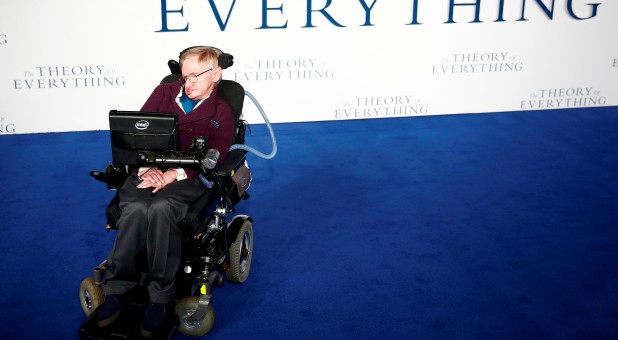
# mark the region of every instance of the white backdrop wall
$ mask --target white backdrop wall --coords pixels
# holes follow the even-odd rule
[[[224,78],[236,80],[257,97],[272,122],[288,122],[383,118],[409,116],[566,108],[618,105],[618,2],[613,0],[237,0],[21,0],[3,2],[0,7],[0,134],[95,130],[107,130],[109,109],[138,110],[156,85],[168,73],[167,60],[177,58],[179,51],[192,45],[212,45],[234,55],[236,64],[224,72]],[[248,101],[244,115],[252,124],[263,122],[257,111]]]

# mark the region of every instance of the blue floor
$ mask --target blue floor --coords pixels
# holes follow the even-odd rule
[[[255,247],[251,277],[242,285],[227,284],[213,291],[213,304],[218,318],[210,337],[225,339],[420,339],[618,339],[618,107],[576,109],[274,125],[279,151],[272,161],[248,156],[253,175],[250,200],[239,204],[237,211],[254,217]],[[103,169],[110,158],[108,131],[1,136],[0,191],[0,269],[0,300],[2,339],[76,339],[78,328],[85,319],[78,300],[78,285],[107,255],[115,235],[104,231],[104,208],[113,194],[88,176],[89,169]],[[268,153],[271,143],[264,125],[254,125],[246,143]]]

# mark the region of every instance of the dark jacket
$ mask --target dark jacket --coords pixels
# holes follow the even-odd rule
[[[176,101],[176,99],[182,86],[180,82],[175,82],[158,85],[143,106],[141,111],[146,112],[160,112],[175,113],[178,115],[180,130],[180,151],[189,151],[190,144],[196,136],[201,136],[208,137],[208,147],[217,149],[220,153],[219,162],[224,160],[231,145],[233,137],[233,129],[234,115],[232,110],[228,103],[223,100],[218,94],[218,88],[215,87],[209,98],[205,99],[201,104],[188,114],[185,113]],[[195,177],[199,171],[185,168],[189,178]]]

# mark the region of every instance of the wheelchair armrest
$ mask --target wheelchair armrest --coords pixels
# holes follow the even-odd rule
[[[97,170],[90,171],[90,175],[97,180],[107,184],[107,188],[111,190],[115,190],[121,187],[124,182],[129,175],[124,169],[120,168],[116,168],[109,164],[104,171],[95,171]]]
[[[246,150],[237,149],[235,150],[229,151],[223,163],[219,165],[218,169],[217,174],[221,176],[230,176],[234,170],[235,170],[244,162],[245,158]]]

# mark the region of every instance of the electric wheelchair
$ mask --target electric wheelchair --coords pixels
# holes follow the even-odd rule
[[[202,183],[210,187],[211,191],[193,203],[187,215],[178,225],[183,231],[181,265],[176,276],[175,315],[169,316],[154,336],[160,339],[169,338],[176,330],[187,336],[202,336],[212,329],[215,319],[215,313],[211,303],[213,286],[223,285],[225,277],[231,283],[243,283],[249,276],[253,252],[253,233],[252,218],[246,215],[238,214],[229,219],[239,201],[249,198],[247,190],[251,182],[251,174],[246,161],[247,149],[232,147],[222,164],[217,165],[218,151],[207,148],[207,141],[196,137],[192,152],[179,152],[174,150],[137,152],[135,156],[150,164],[179,165],[200,168]],[[103,302],[102,280],[106,266],[105,261],[93,269],[93,274],[82,281],[79,294],[81,306],[87,318],[78,331],[81,339],[127,339],[138,338],[141,318],[149,301],[146,288],[148,273],[142,273],[142,281],[128,296],[121,317],[109,326],[99,328],[96,323],[98,308]],[[219,94],[233,108],[235,126],[233,146],[244,145],[247,124],[242,118],[243,101],[246,93],[240,84],[229,80],[221,80],[219,84]],[[131,171],[130,166],[113,162],[103,171],[91,171],[91,175],[96,179],[107,184],[107,189],[118,190]],[[115,224],[120,215],[119,201],[117,192],[106,210],[107,230],[117,229]],[[160,82],[180,81],[181,76],[180,67],[174,59],[168,62],[171,73]],[[219,58],[219,65],[225,69],[233,64],[233,57],[223,52]],[[112,110],[110,117],[118,112]]]

